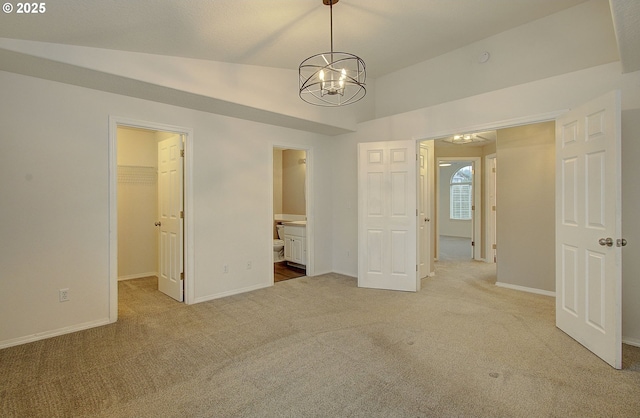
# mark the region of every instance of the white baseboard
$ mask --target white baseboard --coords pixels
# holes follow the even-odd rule
[[[329,273],[334,273],[353,278],[356,278],[357,280],[357,274],[351,273],[353,272],[349,272],[337,271],[335,270]]]
[[[625,344],[637,347],[640,347],[640,339],[629,338],[625,338],[623,335],[622,342]]]
[[[257,285],[251,286],[240,289],[236,289],[231,291],[223,292],[211,295],[195,298],[191,304],[199,303],[209,301],[239,294],[256,290],[273,286],[273,283],[264,283]]]
[[[142,273],[127,275],[118,277],[118,281],[128,280],[142,278],[152,276],[158,276],[158,272],[145,272],[147,273]]]
[[[54,330],[30,335],[2,341],[0,341],[0,349],[11,347],[53,337],[71,333],[109,324],[110,320],[108,318],[61,328]]]
[[[496,286],[530,293],[538,294],[546,296],[554,297],[556,296],[555,292],[548,291],[539,289],[510,284],[500,282],[496,282]]]

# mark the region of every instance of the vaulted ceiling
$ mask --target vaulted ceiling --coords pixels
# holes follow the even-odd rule
[[[193,0],[187,1],[165,0],[107,1],[58,0],[46,3],[44,14],[1,14],[0,19],[0,37],[192,58],[297,70],[299,64],[305,57],[330,50],[330,9],[319,0]],[[434,57],[479,40],[579,4],[586,0],[341,0],[333,6],[334,49],[358,54],[366,61],[368,74],[374,78]]]

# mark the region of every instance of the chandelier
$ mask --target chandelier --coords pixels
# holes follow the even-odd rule
[[[299,94],[302,100],[314,105],[332,107],[347,105],[361,100],[366,94],[365,82],[366,78],[366,70],[364,61],[356,55],[344,52],[334,52],[333,41],[333,29],[332,6],[340,0],[322,0],[324,5],[330,5],[331,51],[314,55],[302,61],[299,67]]]

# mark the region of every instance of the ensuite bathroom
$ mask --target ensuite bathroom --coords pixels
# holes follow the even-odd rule
[[[306,276],[307,254],[307,230],[306,226],[307,218],[306,198],[307,154],[305,150],[279,148],[274,148],[273,153],[273,211],[274,215],[273,226],[273,244],[274,282]]]

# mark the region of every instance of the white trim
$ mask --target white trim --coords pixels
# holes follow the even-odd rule
[[[109,199],[109,322],[117,322],[118,306],[117,284],[118,280],[117,226],[117,126],[125,126],[167,132],[171,132],[184,135],[185,139],[184,184],[184,210],[185,214],[184,239],[184,267],[185,279],[184,300],[185,304],[193,304],[195,299],[194,250],[193,183],[193,144],[194,140],[193,129],[189,128],[139,120],[123,117],[109,115]]]
[[[640,347],[640,339],[628,338],[623,337],[622,340],[623,343],[629,345],[637,347]]]
[[[61,328],[53,330],[29,335],[0,342],[0,349],[16,346],[36,341],[47,339],[49,338],[72,333],[100,326],[106,325],[113,322],[108,318],[97,320]]]
[[[118,281],[123,281],[136,279],[140,278],[144,278],[152,276],[158,276],[158,272],[148,272],[146,273],[138,273],[129,275],[121,276],[118,277]]]
[[[272,243],[273,227],[275,216],[273,209],[273,196],[274,184],[273,171],[274,167],[273,158],[273,153],[274,149],[288,149],[305,151],[306,155],[305,186],[306,222],[306,275],[310,277],[315,275],[314,238],[315,234],[314,221],[314,174],[313,170],[314,162],[314,151],[313,146],[287,143],[271,142],[269,145],[268,166],[269,168],[270,202],[268,214],[268,232],[269,242]],[[274,270],[272,267],[270,273],[271,285],[275,284],[274,277]],[[272,244],[268,246],[272,263],[273,260]]]
[[[194,304],[213,300],[235,295],[253,291],[273,286],[273,283],[264,283],[256,285],[238,289],[234,289],[229,291],[219,293],[196,298],[192,302]]]
[[[549,121],[554,121],[559,116],[568,112],[570,109],[561,109],[557,110],[539,114],[516,118],[474,125],[461,126],[441,131],[431,132],[428,135],[420,137],[416,137],[417,141],[434,140],[439,139],[453,135],[460,132],[477,132],[501,129],[538,123]]]
[[[554,297],[555,299],[556,294],[555,292],[539,289],[527,287],[500,282],[496,282],[495,285],[499,287],[515,290],[531,293],[547,296]]]

